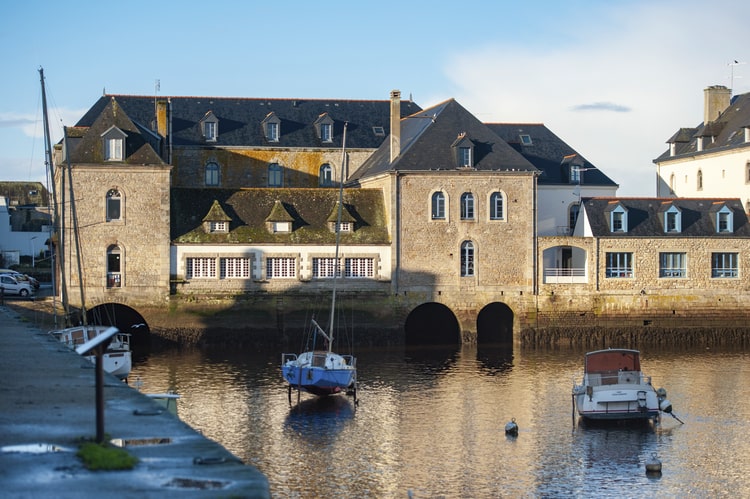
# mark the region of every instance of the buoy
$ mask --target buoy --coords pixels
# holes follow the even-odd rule
[[[662,463],[657,457],[655,453],[652,455],[651,459],[647,461],[645,466],[647,474],[661,474],[662,467]]]
[[[518,434],[518,426],[515,420],[515,418],[511,418],[513,419],[505,425],[505,431],[506,435],[514,435],[514,436]]]

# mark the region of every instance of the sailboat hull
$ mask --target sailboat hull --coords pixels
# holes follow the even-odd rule
[[[298,356],[291,354],[284,354],[282,361],[282,374],[285,380],[294,388],[319,396],[335,395],[354,385],[356,374],[355,359],[351,356],[344,356],[330,352],[306,352]]]

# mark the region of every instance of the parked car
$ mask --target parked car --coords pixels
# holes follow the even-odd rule
[[[13,275],[7,274],[0,274],[0,289],[4,295],[17,295],[24,298],[32,296],[35,291],[32,285],[28,282],[17,280]]]
[[[16,280],[21,281],[27,282],[32,285],[35,290],[39,290],[40,284],[37,279],[26,274],[22,274],[14,270],[8,269],[0,269],[0,274],[12,275]]]

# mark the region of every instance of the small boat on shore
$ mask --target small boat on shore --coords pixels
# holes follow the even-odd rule
[[[641,372],[640,351],[628,349],[607,349],[586,353],[583,379],[581,384],[575,384],[572,393],[574,405],[581,417],[587,420],[607,421],[624,420],[658,420],[661,412],[672,413],[671,403],[666,399],[666,390],[653,388],[650,377]]]
[[[132,368],[132,353],[130,347],[130,334],[118,332],[111,340],[102,357],[104,371],[113,375],[122,380],[127,379]],[[73,350],[89,341],[110,328],[110,326],[96,325],[82,325],[50,331],[51,335]],[[89,355],[85,357],[94,364],[96,360],[96,355]]]

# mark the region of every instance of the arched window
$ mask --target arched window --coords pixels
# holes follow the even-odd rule
[[[114,244],[107,249],[107,288],[117,288],[122,287],[122,276],[121,255],[121,251],[119,247]]]
[[[120,192],[116,189],[111,189],[107,192],[106,199],[106,220],[109,221],[120,220],[122,215],[121,205],[122,203],[122,198]]]
[[[218,186],[220,182],[219,183],[220,174],[220,169],[218,164],[214,162],[209,162],[205,168],[205,186]]]
[[[503,194],[500,192],[494,192],[490,197],[490,220],[501,220],[505,219]]]
[[[333,172],[332,168],[330,164],[324,164],[320,167],[319,176],[319,185],[322,187],[331,187],[333,184]]]
[[[475,257],[474,250],[474,244],[470,241],[464,241],[461,246],[461,267],[460,272],[462,277],[474,276],[474,261]]]
[[[281,167],[278,163],[271,163],[268,168],[268,187],[283,187],[283,171]]]
[[[699,191],[703,189],[703,177],[702,170],[698,170],[697,175],[697,190],[699,190]]]
[[[434,220],[445,220],[445,196],[443,192],[436,192],[432,195],[431,214],[431,218]]]
[[[463,220],[474,220],[474,198],[473,194],[469,193],[465,193],[461,195],[460,214],[460,218]]]
[[[675,176],[673,172],[670,176],[669,186],[670,188],[670,193],[673,194],[674,194],[675,184]]]

